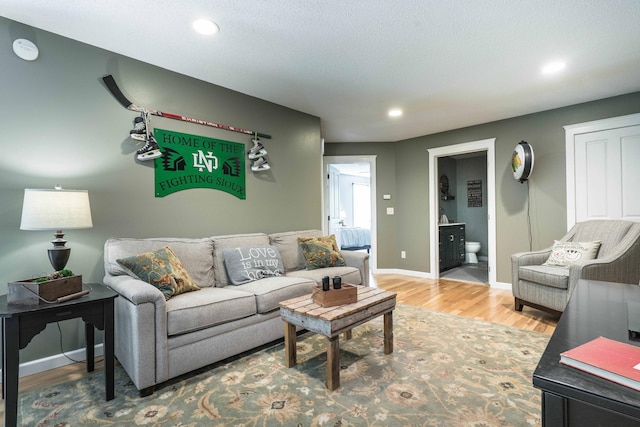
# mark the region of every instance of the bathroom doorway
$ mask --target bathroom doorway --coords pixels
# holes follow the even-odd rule
[[[433,149],[429,149],[430,187],[430,229],[432,238],[430,240],[430,270],[434,278],[445,277],[461,280],[487,283],[494,287],[496,283],[495,170],[494,145],[496,139],[488,139]],[[455,267],[440,273],[440,250],[439,239],[441,222],[464,224],[466,240],[480,243],[479,260],[486,263],[487,279],[484,279],[483,265],[466,264],[461,260],[461,267]],[[442,191],[441,178],[444,174],[447,178],[450,187],[446,193]]]

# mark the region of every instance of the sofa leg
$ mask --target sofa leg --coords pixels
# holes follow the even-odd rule
[[[155,386],[152,386],[139,390],[139,395],[141,398],[149,396],[153,394],[155,390]]]
[[[523,308],[523,304],[521,300],[519,298],[515,297],[514,299],[515,311],[517,311],[522,312]]]

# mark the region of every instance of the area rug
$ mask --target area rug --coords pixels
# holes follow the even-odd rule
[[[97,372],[78,380],[19,395],[19,424],[25,426],[208,426],[246,427],[251,426],[463,426],[476,427],[541,425],[540,392],[532,387],[532,374],[550,336],[496,324],[399,304],[394,313],[394,352],[388,356],[383,354],[383,326],[381,317],[353,329],[353,339],[340,341],[341,387],[332,392],[326,389],[326,338],[308,332],[299,336],[297,346],[298,364],[292,368],[284,367],[284,346],[281,341],[230,361],[220,363],[165,384],[150,397],[141,398],[122,367],[116,368],[116,398],[109,402],[104,401],[104,374]]]

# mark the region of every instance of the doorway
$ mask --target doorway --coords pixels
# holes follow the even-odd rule
[[[375,156],[324,156],[323,161],[323,172],[325,176],[323,188],[323,210],[324,214],[323,229],[324,234],[335,234],[338,245],[343,249],[366,251],[371,255],[369,261],[371,272],[375,271],[377,265],[376,248],[376,189]]]
[[[429,154],[429,167],[430,175],[429,179],[430,197],[429,207],[430,211],[430,256],[430,270],[434,278],[440,278],[439,257],[439,241],[438,243],[440,212],[440,195],[439,180],[440,176],[439,167],[439,159],[443,158],[472,155],[475,153],[480,154],[486,154],[486,168],[487,248],[488,280],[490,286],[496,286],[496,235],[495,212],[495,138],[458,144],[428,150]]]

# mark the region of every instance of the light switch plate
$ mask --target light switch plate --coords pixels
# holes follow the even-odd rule
[[[384,194],[383,197],[384,200],[389,200],[391,199],[391,195],[389,194]]]
[[[394,215],[394,208],[392,207],[387,207],[386,211],[387,213],[387,215]]]

